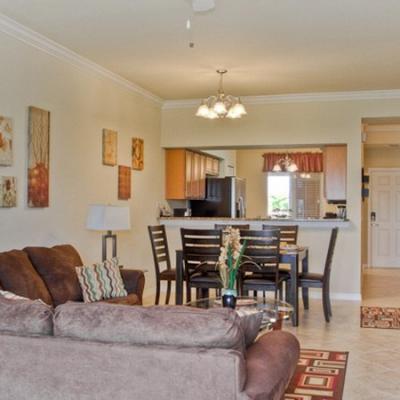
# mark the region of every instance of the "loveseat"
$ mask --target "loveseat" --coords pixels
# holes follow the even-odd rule
[[[278,331],[267,333],[253,343],[254,332],[248,332],[237,314],[231,309],[216,309],[206,310],[183,307],[133,307],[100,303],[85,304],[68,302],[54,309],[36,301],[13,301],[0,299],[0,343],[1,355],[0,378],[0,398],[10,400],[171,400],[281,400],[289,381],[295,370],[299,355],[299,344],[296,338],[288,332]]]
[[[82,259],[76,249],[70,245],[59,245],[52,247],[27,247],[22,250],[13,250],[0,253],[0,288],[33,300],[40,299],[46,303],[55,307],[68,301],[83,302],[82,293],[76,273],[75,267],[83,265]],[[141,305],[145,280],[143,272],[138,270],[121,269],[121,273],[128,296],[104,300],[105,302],[133,305]]]

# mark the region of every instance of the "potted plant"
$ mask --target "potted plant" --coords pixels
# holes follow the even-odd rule
[[[223,244],[219,258],[218,264],[219,272],[222,284],[222,302],[224,307],[235,308],[237,295],[236,283],[237,275],[239,271],[241,263],[246,246],[246,240],[242,245],[241,243],[240,230],[229,227],[223,231]]]

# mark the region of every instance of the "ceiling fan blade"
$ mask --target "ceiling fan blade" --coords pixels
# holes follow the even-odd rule
[[[211,10],[215,8],[215,0],[192,0],[192,4],[194,12],[205,12]]]

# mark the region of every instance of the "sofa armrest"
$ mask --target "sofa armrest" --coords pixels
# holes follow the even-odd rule
[[[142,304],[142,298],[145,282],[145,277],[143,271],[139,270],[127,269],[121,269],[120,272],[126,289],[129,294],[133,293],[138,296],[141,304]]]
[[[274,331],[264,335],[252,345],[248,348],[246,356],[247,366],[247,379],[245,391],[249,399],[254,400],[281,400],[290,381],[295,371],[299,357],[300,351],[300,346],[298,341],[295,336],[287,332],[281,331]]]

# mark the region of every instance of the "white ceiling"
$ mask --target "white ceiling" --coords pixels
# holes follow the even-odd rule
[[[400,89],[400,0],[216,0],[216,10],[192,18],[192,32],[186,31],[186,21],[192,14],[189,0],[0,0],[0,12],[26,26],[67,47],[165,99],[177,99],[205,97],[217,90],[216,68],[225,68],[229,70],[225,83],[226,92],[238,95],[252,95],[384,89]],[[189,47],[190,40],[195,43],[194,49]]]

